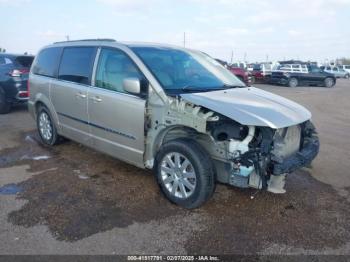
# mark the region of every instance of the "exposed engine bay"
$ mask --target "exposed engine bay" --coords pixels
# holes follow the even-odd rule
[[[226,149],[230,167],[226,166],[223,170],[228,170],[228,178],[227,182],[231,185],[244,188],[251,187],[259,189],[266,189],[271,192],[276,193],[285,193],[284,187],[286,174],[290,173],[303,166],[308,165],[317,154],[319,149],[319,142],[313,126],[310,121],[305,122],[301,124],[289,127],[277,129],[266,127],[244,126],[234,121],[221,116],[218,121],[209,123],[207,128],[218,145]]]

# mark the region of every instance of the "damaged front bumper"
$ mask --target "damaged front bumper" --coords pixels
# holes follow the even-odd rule
[[[312,161],[318,154],[320,145],[318,136],[313,125],[309,122],[307,122],[304,127],[304,131],[303,140],[299,151],[283,160],[284,161],[275,161],[272,172],[273,175],[279,175],[293,172],[303,167],[310,165]]]
[[[318,136],[312,123],[308,121],[297,126],[289,127],[279,133],[268,128],[260,129],[262,139],[257,147],[252,147],[246,152],[233,159],[231,163],[231,168],[226,168],[228,178],[227,183],[231,185],[243,188],[251,187],[259,189],[265,189],[274,193],[285,193],[284,187],[286,175],[311,164],[312,160],[316,157],[319,151],[320,144]],[[239,148],[237,145],[233,147]]]

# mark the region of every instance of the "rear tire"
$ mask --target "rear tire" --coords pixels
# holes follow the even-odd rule
[[[182,207],[189,209],[197,208],[206,202],[213,194],[215,187],[215,181],[214,170],[211,158],[202,147],[196,142],[190,139],[182,138],[170,141],[163,145],[158,152],[154,166],[154,170],[157,178],[157,181],[164,195],[172,202]]]
[[[334,84],[335,84],[333,79],[329,77],[327,77],[324,81],[324,86],[328,88],[330,88],[334,86]]]
[[[59,135],[57,134],[57,130],[52,120],[51,114],[50,113],[48,109],[44,106],[40,106],[37,111],[37,127],[41,141],[43,144],[51,146],[58,144],[58,143],[60,139]]]
[[[297,87],[299,83],[298,84],[298,79],[293,77],[291,78],[290,79],[288,83],[288,86],[292,88],[293,88]]]
[[[7,101],[5,93],[1,87],[0,89],[0,114],[6,114],[10,112],[11,108],[11,103],[10,103]]]

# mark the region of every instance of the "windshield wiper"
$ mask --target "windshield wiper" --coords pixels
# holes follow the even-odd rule
[[[188,85],[181,88],[182,91],[191,92],[204,92],[212,90],[212,88],[208,89],[210,88],[206,88],[195,86]]]
[[[242,88],[247,86],[234,85],[230,85],[224,84],[224,85],[216,87],[206,87],[208,88],[191,85],[187,85],[180,88],[168,89],[166,90],[171,91],[169,90],[173,91],[177,90],[185,92],[206,92],[223,90],[227,89],[236,88]]]
[[[183,87],[182,86],[181,90],[187,92],[202,92],[217,91],[226,89],[231,88],[232,88],[232,86],[222,85],[224,86],[214,87],[201,87],[188,85]]]
[[[225,84],[221,87],[225,89],[238,88],[243,88],[248,86],[243,85],[245,86],[239,85],[233,85]]]

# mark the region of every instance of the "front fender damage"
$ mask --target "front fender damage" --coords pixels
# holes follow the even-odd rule
[[[216,179],[220,182],[244,188],[250,187],[267,190],[274,193],[284,193],[285,175],[311,163],[318,153],[319,143],[317,135],[313,126],[310,121],[278,129],[265,126],[244,125],[226,116],[204,107],[193,104],[179,97],[170,98],[166,109],[154,107],[148,108],[149,125],[146,131],[147,138],[146,142],[145,167],[153,168],[153,159],[163,143],[181,137],[194,139],[206,150],[213,160],[216,172]]]

